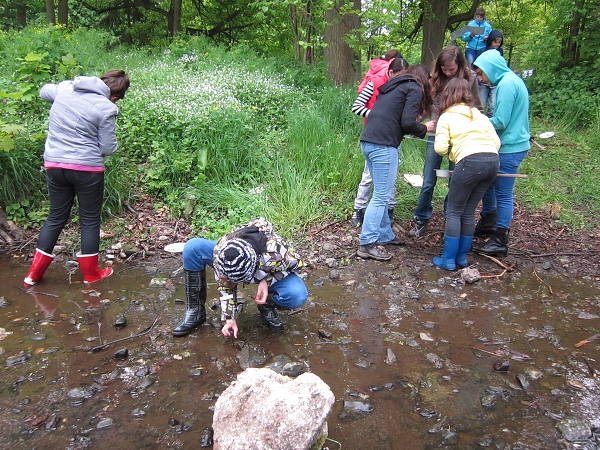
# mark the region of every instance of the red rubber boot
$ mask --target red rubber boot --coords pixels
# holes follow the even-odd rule
[[[23,285],[27,288],[32,286],[41,280],[45,272],[53,260],[56,255],[51,255],[40,250],[36,248],[32,262],[29,271],[27,275],[24,279]]]
[[[102,269],[98,268],[98,260],[99,258],[98,253],[89,255],[83,255],[78,252],[77,256],[80,268],[83,273],[85,283],[92,283],[100,280],[109,276],[113,273],[113,269],[109,267]]]

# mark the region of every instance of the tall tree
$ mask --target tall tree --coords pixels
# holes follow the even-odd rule
[[[423,9],[421,14],[423,34],[421,50],[421,63],[430,66],[443,48],[445,40],[445,34],[447,30],[453,31],[457,28],[473,18],[476,10],[482,2],[482,0],[471,0],[470,10],[450,14],[450,0],[430,0],[427,2],[422,2]],[[421,21],[417,21],[417,27]],[[412,35],[415,35],[414,29]]]
[[[56,22],[55,10],[54,5],[54,0],[45,0],[46,10],[46,19],[48,24],[55,24]]]
[[[335,0],[331,8],[325,11],[325,16],[326,24],[324,32],[324,40],[326,44],[324,52],[324,57],[328,75],[331,80],[336,84],[340,85],[353,83],[359,80],[361,75],[360,58],[360,54],[353,48],[349,44],[349,38],[356,35],[360,26],[360,18],[358,14],[361,8],[361,0],[350,0],[348,3],[344,0]]]
[[[58,20],[59,24],[63,25],[67,25],[68,23],[68,10],[69,12],[68,4],[68,0],[59,0],[58,7]]]

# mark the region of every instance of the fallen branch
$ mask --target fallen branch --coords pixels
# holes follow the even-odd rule
[[[324,226],[315,232],[314,231],[313,235],[317,235],[318,234],[324,230],[329,227],[340,223],[339,221],[336,221],[329,223]]]
[[[92,353],[97,352],[104,349],[109,346],[115,343],[121,342],[126,340],[142,336],[148,333],[153,329],[156,324],[158,320],[159,315],[156,315],[154,319],[152,324],[144,330],[136,334],[133,334],[124,338],[117,339],[92,348],[91,351]]]
[[[497,275],[481,275],[481,278],[499,278],[503,276],[507,271],[506,268],[503,272]]]
[[[505,355],[494,353],[496,352],[491,352],[484,350],[471,346],[469,346],[470,349],[484,353],[498,357],[502,357]]]
[[[534,274],[538,279],[539,280],[547,286],[551,295],[553,295],[554,294],[552,289],[551,286],[546,283],[540,278],[535,270],[533,272]]]
[[[20,287],[18,288],[25,292],[31,294],[39,294],[53,297],[58,298],[59,296],[55,294],[47,293],[39,291],[37,291],[29,290],[32,288],[25,289],[24,287]]]
[[[528,256],[532,258],[548,257],[557,256],[584,256],[592,254],[599,253],[600,251],[600,250],[589,250],[585,252],[561,252],[541,254],[532,254],[524,251],[524,253],[528,253]]]
[[[580,347],[584,345],[595,341],[600,339],[600,334],[595,334],[575,344],[575,347],[579,348]]]
[[[494,262],[507,271],[511,271],[515,268],[512,266],[507,266],[504,264],[499,260],[498,259],[488,255],[481,253],[479,254],[489,259]]]
[[[124,205],[128,211],[129,210],[132,213],[138,215],[136,214],[140,214],[128,204],[130,203],[124,202]]]

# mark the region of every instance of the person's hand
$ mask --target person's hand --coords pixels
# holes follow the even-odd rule
[[[472,38],[476,37],[475,36],[474,32],[472,32],[470,33],[471,37]]]
[[[427,122],[426,121],[425,125],[427,128],[427,132],[433,132],[435,129],[435,121],[432,120]]]
[[[232,319],[228,319],[230,320],[226,320],[226,322],[221,331],[223,335],[228,337],[233,335],[234,339],[238,337],[238,328],[236,320]]]
[[[264,279],[259,282],[257,289],[257,292],[255,298],[255,302],[260,305],[265,304],[267,299],[268,293],[268,286],[267,282]]]

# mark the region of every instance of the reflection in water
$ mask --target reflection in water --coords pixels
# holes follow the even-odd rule
[[[312,305],[285,318],[286,333],[272,334],[263,325],[254,305],[248,305],[240,321],[241,339],[225,339],[214,326],[206,325],[185,338],[172,338],[170,331],[183,310],[183,284],[179,279],[163,288],[148,288],[152,277],[166,277],[181,264],[176,256],[160,262],[158,274],[139,266],[118,267],[115,274],[90,291],[80,284],[68,284],[68,272],[58,264],[51,267],[43,281],[28,293],[19,288],[26,267],[4,256],[0,260],[0,283],[7,306],[0,308],[0,327],[13,334],[1,334],[0,419],[5,426],[0,439],[1,448],[197,448],[202,429],[211,425],[214,401],[241,370],[236,358],[243,345],[259,346],[269,358],[284,354],[294,360],[303,361],[330,386],[337,400],[329,422],[329,435],[345,449],[423,449],[443,446],[544,449],[565,448],[554,425],[563,418],[583,419],[592,427],[600,427],[600,399],[597,372],[600,368],[600,340],[576,348],[574,344],[600,331],[600,320],[597,316],[600,287],[597,280],[546,279],[554,294],[536,277],[517,273],[467,286],[432,269],[415,273],[410,266],[383,273],[376,262],[353,261],[340,280],[330,281],[324,272],[311,273],[308,282]],[[370,405],[355,418],[338,420],[344,405]],[[93,353],[90,349],[118,339],[119,343]],[[493,370],[498,360],[508,361],[508,371]],[[128,317],[126,327],[113,326],[121,315]],[[157,313],[159,319],[149,333],[131,338],[151,326]],[[115,358],[116,352],[127,348],[128,359]],[[209,286],[209,301],[216,298],[215,286]]]

